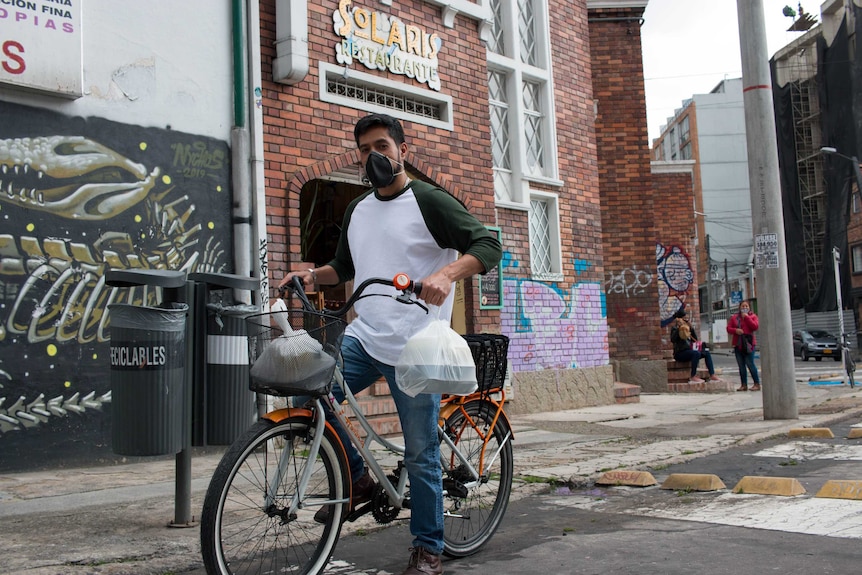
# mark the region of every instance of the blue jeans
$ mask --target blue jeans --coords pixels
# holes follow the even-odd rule
[[[398,412],[405,444],[405,464],[410,481],[411,509],[410,529],[413,536],[413,547],[420,546],[437,555],[442,554],[444,537],[442,474],[439,452],[438,421],[441,396],[437,394],[419,394],[412,398],[401,391],[396,384],[394,367],[380,362],[370,357],[356,338],[345,336],[342,345],[343,373],[345,382],[355,395],[373,384],[382,375],[387,381]],[[331,411],[327,410],[327,420],[334,426],[346,450],[352,478],[358,479],[364,471],[364,463],[360,454],[351,442],[346,432],[335,418]],[[336,383],[332,393],[340,404],[344,398],[344,393]]]
[[[744,354],[734,347],[734,353],[737,363],[742,386],[747,388],[747,379],[748,371],[752,372],[751,373],[754,385],[760,385],[758,370],[754,362],[754,353]]]
[[[710,375],[714,375],[715,372],[712,358],[710,352],[706,350],[700,352],[693,349],[690,349],[674,353],[674,360],[681,362],[691,362],[691,377],[694,377],[697,373],[698,365],[701,357],[703,357],[707,368]]]

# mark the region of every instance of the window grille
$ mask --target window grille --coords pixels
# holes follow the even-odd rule
[[[327,92],[333,95],[351,99],[361,102],[404,112],[425,118],[439,120],[443,118],[442,105],[437,102],[429,102],[409,94],[401,93],[378,86],[373,86],[336,76],[329,76],[327,80]]]
[[[529,219],[531,254],[531,270],[533,275],[552,273],[551,234],[551,225],[549,209],[547,202],[540,199],[533,198],[530,202],[531,209]]]

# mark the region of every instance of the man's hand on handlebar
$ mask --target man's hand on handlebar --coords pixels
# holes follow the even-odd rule
[[[313,289],[314,287],[314,277],[310,270],[301,270],[290,272],[284,276],[278,285],[278,290],[283,291],[287,288],[294,276],[298,277],[302,282],[306,290]]]
[[[421,292],[417,294],[419,298],[423,300],[430,305],[435,305],[439,306],[443,304],[451,291],[452,283],[447,276],[439,272],[437,272],[425,278],[421,282]]]

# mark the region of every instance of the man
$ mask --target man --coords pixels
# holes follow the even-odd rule
[[[408,178],[404,163],[409,151],[400,122],[385,114],[372,114],[357,121],[354,135],[366,176],[374,187],[348,205],[334,259],[320,268],[289,273],[279,284],[287,284],[295,274],[307,285],[334,285],[354,278],[356,285],[371,277],[391,278],[402,271],[423,284],[420,296],[426,303],[440,307],[440,318],[451,318],[454,282],[494,268],[501,258],[501,244],[459,201],[442,189]],[[381,375],[386,378],[399,414],[406,448],[405,461],[411,484],[411,532],[414,538],[408,567],[402,575],[436,575],[444,573],[440,559],[444,537],[442,481],[437,430],[440,395],[420,394],[411,398],[396,386],[394,366],[409,337],[419,331],[435,317],[414,306],[406,306],[388,298],[367,298],[355,304],[356,317],[347,328],[342,348],[344,381],[355,394],[371,385]],[[347,451],[354,485],[351,509],[371,499],[376,486],[343,429],[337,428]],[[329,508],[321,508],[318,519],[325,520]],[[344,399],[340,389],[333,390],[337,400]]]

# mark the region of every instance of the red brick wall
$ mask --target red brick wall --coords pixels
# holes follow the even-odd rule
[[[592,72],[592,62],[590,58],[589,27],[585,2],[559,1],[551,3],[550,36],[554,39],[553,60],[556,123],[560,177],[564,182],[564,187],[552,189],[560,193],[563,272],[570,282],[601,282],[603,277],[600,195],[595,140],[596,136]],[[573,264],[574,258],[590,263],[590,268],[583,271],[575,271]]]
[[[609,336],[610,358],[622,360],[658,359],[661,355],[655,251],[655,231],[642,60],[640,19],[643,8],[589,10],[591,21],[589,26],[594,96],[597,102],[596,137],[599,165],[599,183],[602,199],[602,230]]]
[[[690,171],[671,173],[652,173],[652,181],[655,197],[656,244],[659,250],[657,257],[660,261],[656,275],[659,293],[659,308],[663,324],[667,322],[683,304],[691,321],[699,328],[699,310],[697,273],[698,269],[697,249],[695,243],[696,233],[692,194],[692,177]],[[670,348],[667,328],[661,331],[665,350]]]

